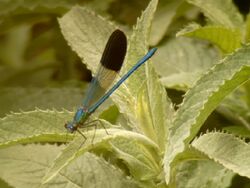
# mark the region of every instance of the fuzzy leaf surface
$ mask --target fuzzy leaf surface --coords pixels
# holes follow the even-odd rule
[[[215,63],[218,58],[218,54],[214,49],[203,43],[196,40],[191,39],[183,37],[178,37],[180,38],[172,39],[164,43],[159,47],[158,52],[153,58],[154,62],[154,66],[157,72],[161,77],[161,83],[165,86],[169,88],[179,89],[182,90],[186,90],[191,87],[200,76],[204,72],[210,68]]]
[[[191,161],[188,161],[183,163],[178,166],[176,178],[177,187],[180,188],[199,188],[203,187],[210,188],[222,188],[229,187],[231,184],[232,179],[235,175],[232,171],[225,168],[221,165],[213,161],[209,160],[195,160]],[[203,175],[206,174],[205,176]]]
[[[216,24],[226,26],[224,27],[234,28],[243,26],[243,18],[231,0],[205,0],[207,1],[199,0],[188,0],[187,2],[191,3],[200,8],[205,15],[207,17],[214,23]]]
[[[182,30],[176,34],[178,35],[176,36],[186,36],[193,37],[201,39],[206,40],[216,45],[225,53],[230,53],[237,49],[237,48],[241,47],[242,38],[241,33],[239,29],[225,28],[227,27],[217,26],[208,26],[200,27],[199,25],[195,24],[190,24]]]
[[[242,176],[244,176],[250,178],[250,145],[245,142],[242,140],[229,134],[223,133],[208,133],[204,135],[203,135],[196,139],[192,142],[192,146],[198,150],[205,154],[211,159],[219,163],[225,167]]]
[[[173,161],[177,155],[183,152],[188,144],[195,136],[204,122],[211,113],[228,94],[241,84],[250,79],[250,46],[245,46],[234,53],[228,56],[215,66],[198,80],[194,86],[186,94],[183,102],[177,112],[170,133],[169,141],[167,145],[165,154],[164,161],[165,174],[166,182],[169,182],[170,178],[170,170]]]
[[[87,138],[86,142],[81,135],[75,138],[62,152],[56,159],[44,178],[43,177],[43,182],[48,182],[58,174],[58,172],[84,153],[90,150],[96,151],[95,150],[96,147],[98,152],[101,148],[105,148],[111,151],[115,143],[116,152],[119,158],[123,160],[128,164],[128,168],[134,169],[137,171],[131,171],[131,174],[136,177],[136,176],[143,177],[147,177],[149,173],[153,172],[155,169],[155,175],[157,174],[158,168],[155,161],[156,156],[152,156],[152,152],[157,154],[158,147],[150,140],[146,137],[142,135],[128,131],[117,129],[108,129],[104,130],[102,129],[98,129],[95,134],[94,131],[95,130],[84,133]],[[137,143],[137,148],[132,145],[126,148],[127,150],[125,153],[123,145],[116,145],[122,141],[124,144],[124,139],[128,141],[125,142],[131,142]],[[144,171],[139,170],[143,167]],[[143,161],[138,160],[143,158]],[[107,135],[106,131],[110,134]],[[141,148],[145,148],[142,151]],[[95,136],[93,140],[94,133]],[[119,149],[119,153],[117,149]]]
[[[11,112],[28,111],[34,110],[37,107],[44,110],[53,108],[59,110],[66,109],[71,110],[75,107],[79,106],[81,104],[83,96],[83,89],[79,88],[61,87],[63,88],[34,88],[14,87],[9,88],[0,88],[0,107],[1,105],[0,113],[0,117],[5,115]]]
[[[118,169],[109,164],[103,159],[98,157],[93,154],[87,153],[74,161],[55,178],[50,182],[46,184],[41,183],[42,178],[53,161],[63,147],[64,146],[50,145],[31,144],[24,146],[16,146],[0,150],[0,166],[2,170],[0,172],[0,177],[13,186],[22,188],[35,187],[45,188],[50,187],[60,188],[69,187],[77,188],[86,187],[114,188],[131,187],[135,188],[138,187],[134,181],[130,180]],[[111,175],[112,177],[112,181],[107,181]]]
[[[67,141],[67,133],[63,125],[72,118],[72,114],[68,112],[64,111],[64,112],[35,110],[31,112],[13,113],[7,116],[0,120],[0,147],[7,147],[5,146],[21,143],[44,142],[44,141],[49,142],[47,141],[56,142],[63,142]],[[68,139],[72,138],[72,135],[68,135]]]

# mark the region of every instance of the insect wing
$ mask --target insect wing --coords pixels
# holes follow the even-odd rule
[[[85,98],[83,102],[83,106],[86,110],[87,109],[100,99],[102,97],[112,84],[121,68],[126,54],[127,44],[127,40],[125,35],[123,32],[119,30],[115,30],[111,35],[105,47],[96,75],[92,80],[91,82]]]

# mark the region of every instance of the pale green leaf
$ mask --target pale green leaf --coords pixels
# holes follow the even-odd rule
[[[143,145],[146,150],[144,153],[140,152],[141,155],[145,155],[144,159],[148,158],[151,160],[155,160],[151,153],[158,153],[158,147],[150,140],[146,137],[137,133],[132,132],[118,129],[106,129],[106,131],[103,129],[99,129],[97,130],[90,131],[83,133],[87,137],[87,141],[81,136],[76,137],[76,139],[69,144],[56,159],[44,178],[43,177],[43,182],[48,182],[57,175],[59,171],[68,165],[77,158],[89,150],[94,150],[95,148],[100,149],[106,148],[112,151],[112,141],[117,139],[118,141],[124,139],[128,141],[132,141],[137,142],[142,145]],[[124,160],[127,159],[123,156],[128,156],[128,154],[124,152],[124,154],[120,153],[120,158]],[[135,165],[135,160],[131,161],[127,160],[125,161],[130,165]],[[140,176],[146,176],[149,172],[144,170]],[[136,165],[141,165],[141,161],[137,161]],[[151,164],[157,164],[155,161]],[[132,153],[135,153],[134,149]],[[138,150],[135,151],[139,152]],[[145,165],[145,163],[142,164]],[[156,166],[153,167],[156,168]],[[132,147],[134,146],[129,146]]]
[[[3,0],[1,1],[0,2],[0,17],[1,15],[0,22],[1,29],[0,33],[2,33],[8,31],[9,29],[18,25],[29,24],[33,24],[38,22],[42,22],[46,21],[50,17],[55,17],[61,15],[71,8],[73,6],[79,2],[79,0],[70,0],[72,1],[64,0],[52,0],[54,1],[46,0]]]
[[[69,12],[59,19],[59,23],[63,34],[68,43],[71,47],[83,61],[92,72],[96,71],[99,64],[100,59],[106,43],[110,35],[115,28],[111,23],[87,9],[76,6],[76,7],[72,8]]]
[[[133,127],[138,126],[137,129],[140,129],[138,120],[137,116],[139,116],[141,112],[139,112],[137,101],[137,96],[139,91],[143,90],[143,87],[145,87],[146,72],[143,66],[132,75],[130,77],[113,95],[113,98],[119,106],[119,110],[127,116],[129,123],[131,123]],[[129,70],[138,60],[144,56],[147,50],[148,43],[147,43],[149,35],[151,22],[152,22],[154,13],[158,2],[157,0],[152,0],[149,4],[145,11],[143,12],[141,17],[139,18],[137,23],[129,40],[129,44],[126,57],[125,62],[124,68],[121,70],[122,74]],[[151,62],[147,62],[145,66],[146,66]],[[150,118],[152,117],[147,117]],[[148,125],[151,126],[153,125]]]
[[[246,177],[250,178],[250,145],[245,142],[242,140],[229,134],[223,133],[208,133],[204,135],[203,135],[196,139],[192,142],[192,146],[206,155],[211,159],[219,163],[225,167],[242,176],[246,176]]]
[[[245,36],[245,42],[248,43],[250,42],[250,14],[248,14],[246,18],[246,22],[245,23],[246,27],[246,31],[244,32],[246,33]]]
[[[225,130],[225,131],[230,133],[236,136],[238,136],[244,138],[250,138],[250,130],[248,128],[240,126],[227,126],[229,127],[224,127],[223,130]]]
[[[210,42],[217,46],[225,53],[230,53],[237,49],[237,48],[241,47],[242,38],[241,33],[239,29],[228,28],[221,26],[207,26],[201,27],[197,24],[190,24],[179,32],[178,31],[177,36],[186,36],[193,37],[209,41]]]
[[[155,17],[152,24],[150,39],[150,45],[152,45],[153,46],[158,44],[159,42],[164,36],[169,26],[173,20],[176,14],[176,12],[179,7],[183,2],[183,0],[174,0],[176,1],[168,0],[160,0],[156,10]]]
[[[163,153],[165,149],[165,143],[167,139],[168,132],[171,122],[174,111],[173,107],[170,101],[167,97],[164,89],[159,82],[155,72],[152,66],[148,66],[148,71],[149,71],[147,83],[147,88],[142,88],[138,95],[137,102],[137,117],[140,123],[136,125],[143,133],[156,142],[159,146]]]
[[[166,151],[164,159],[164,166],[166,182],[169,183],[170,173],[170,168],[174,159],[175,159],[178,154],[182,153],[187,145],[195,136],[204,122],[210,114],[219,104],[224,98],[238,86],[250,78],[250,46],[245,46],[237,51],[233,54],[229,56],[222,60],[219,64],[215,65],[212,69],[199,79],[195,85],[187,93],[182,104],[178,110],[170,132],[170,136],[169,141],[166,147]]]
[[[110,106],[101,112],[99,116],[97,116],[101,119],[104,119],[109,122],[113,124],[117,124],[116,123],[118,124],[120,123],[117,123],[117,119],[118,119],[120,114],[117,107],[114,105],[112,105]],[[105,105],[101,105],[100,107],[103,106]],[[99,108],[97,109],[100,110]]]
[[[163,44],[159,47],[158,52],[153,58],[154,62],[154,67],[156,68],[157,72],[161,77],[162,84],[169,88],[172,88],[184,90],[191,87],[200,76],[204,72],[210,68],[214,64],[218,58],[216,51],[212,48],[205,44],[196,40],[181,37],[179,38],[173,39]]]
[[[233,92],[225,98],[217,109],[217,111],[228,119],[234,124],[242,125],[247,128],[250,129],[250,107],[248,104],[248,98],[247,89],[248,91],[247,83],[239,87]]]
[[[24,61],[24,57],[25,49],[27,48],[28,42],[30,39],[30,26],[26,25],[21,25],[23,26],[16,27],[8,32],[8,33],[5,37],[7,38],[6,39],[0,47],[1,60],[5,63],[13,67],[20,67],[23,65]]]
[[[3,188],[14,188],[8,184],[6,183],[8,182],[6,182],[0,178],[0,187]]]
[[[234,5],[232,0],[205,0],[207,1],[201,0],[188,0],[186,1],[200,8],[205,15],[206,16],[214,23],[220,25],[231,28],[242,27],[243,25],[243,18],[242,16]]]
[[[249,108],[250,106],[250,81],[248,81],[244,84],[245,88],[246,97],[245,100],[246,98],[246,102],[248,106]]]
[[[116,22],[121,23],[124,25],[126,24],[129,28],[130,27],[135,24],[137,19],[141,14],[141,13],[147,6],[150,1],[149,0],[131,1],[122,1],[112,0],[114,1],[110,6],[108,10],[108,13],[111,14],[112,19],[118,21]],[[101,1],[95,0],[96,1],[100,2]]]
[[[129,38],[129,42],[126,59],[125,60],[124,69],[121,70],[122,74],[123,74],[127,71],[140,59],[145,55],[148,50],[148,42],[150,33],[150,29],[154,15],[158,2],[158,0],[152,0],[147,7],[142,13],[141,17],[138,20],[136,25],[133,29],[133,33],[132,34]],[[130,79],[126,82],[127,87],[132,98],[133,97],[138,93],[143,84],[143,79],[145,79],[146,74],[146,70],[143,68],[141,68],[137,70],[135,74],[131,75]]]
[[[37,107],[44,110],[53,108],[59,110],[65,109],[70,110],[80,105],[82,101],[83,97],[83,89],[77,88],[76,87],[72,88],[68,87],[58,88],[29,88],[18,87],[14,88],[0,88],[0,107],[1,105],[0,113],[0,117],[5,115],[11,112],[28,111],[33,110]]]
[[[29,68],[25,68],[21,70],[17,71],[17,69],[12,69],[8,67],[4,67],[0,72],[2,76],[3,74],[3,80],[0,80],[0,85],[3,87],[31,87],[35,86],[42,85],[51,81],[51,77],[53,74],[54,69],[50,66],[47,65],[43,66],[32,66],[32,64]]]
[[[222,188],[229,187],[231,184],[232,178],[234,177],[234,173],[232,171],[228,170],[221,165],[209,160],[201,160],[197,161],[188,161],[181,164],[177,167],[176,183],[178,188]]]
[[[168,75],[160,79],[163,85],[164,85],[168,88],[172,88],[173,89],[186,91],[187,89],[192,87],[192,86],[202,74],[204,72],[197,70],[199,71],[190,72],[186,72],[176,73],[169,75]]]
[[[127,165],[129,169],[132,176],[136,179],[146,181],[144,180],[151,181],[159,175],[161,171],[160,164],[160,159],[158,155],[151,150],[151,151],[144,145],[134,138],[129,138],[131,139],[120,137],[116,137],[110,141],[111,146],[114,151],[116,157],[124,161]]]
[[[128,116],[131,123],[134,126],[146,135],[157,143],[160,147],[163,152],[165,148],[165,142],[169,124],[170,118],[173,113],[173,110],[170,103],[167,103],[165,91],[159,82],[156,74],[150,62],[145,65],[145,69],[141,68],[126,81],[126,86],[120,88],[117,93],[113,98],[119,105],[120,111],[124,113]],[[149,27],[150,27],[157,4],[157,0],[152,0],[138,21],[130,40],[126,62],[126,70],[130,67],[141,57],[145,54],[149,32]],[[128,102],[127,99],[131,99]],[[154,92],[157,90],[159,92]]]
[[[37,110],[31,112],[13,113],[0,120],[0,147],[2,147],[19,143],[45,142],[64,142],[71,139],[73,135],[68,135],[64,127],[65,123],[72,118],[72,114],[68,112],[46,111]]]
[[[42,186],[41,183],[41,178],[44,176],[46,169],[56,156],[62,147],[55,145],[46,145],[42,146],[38,144],[31,144],[33,145],[21,146],[16,146],[3,149],[0,149],[0,166],[1,170],[0,173],[0,177],[13,187],[25,188],[30,187],[34,188],[37,187],[44,187],[42,188],[51,187],[64,187],[60,185],[60,181],[65,181],[66,179],[61,176],[50,185]]]
[[[122,188],[126,187],[137,188],[139,187],[137,182],[124,174],[121,170],[106,161],[102,158],[98,157],[93,154],[85,153],[83,156],[79,157],[75,160],[65,169],[59,173],[59,177],[62,175],[68,179],[68,183],[71,182],[75,185],[80,188],[84,187],[89,188]],[[58,179],[58,175],[54,180],[49,183],[50,184]]]
[[[87,1],[85,5],[85,6],[90,8],[91,9],[95,10],[97,12],[103,14],[101,15],[105,14],[110,13],[109,10],[111,6],[114,2],[117,2],[114,0],[106,0],[102,1],[98,0],[94,0],[90,1]]]
[[[3,16],[7,16],[15,14],[21,14],[33,11],[33,12],[37,13],[46,12],[62,13],[69,9],[70,7],[76,3],[77,3],[77,0],[70,1],[64,0],[52,0],[54,1],[46,0],[35,0],[37,1],[29,0],[4,0],[0,2],[0,15]]]
[[[127,178],[124,173],[109,164],[104,160],[92,154],[88,153],[76,159],[55,178],[50,182],[46,184],[42,184],[41,181],[46,171],[62,148],[62,146],[52,145],[46,145],[32,144],[34,145],[18,146],[0,150],[0,168],[4,170],[0,170],[0,177],[2,178],[11,185],[22,188],[33,187],[31,188],[40,187],[40,188],[53,187],[59,188],[70,187],[78,188],[85,187],[115,188],[130,187],[138,187],[133,180]],[[107,181],[108,177],[112,177],[112,181]]]

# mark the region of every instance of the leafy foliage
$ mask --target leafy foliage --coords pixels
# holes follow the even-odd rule
[[[198,0],[170,0],[166,1],[160,0],[125,2],[117,0],[95,1],[77,1],[5,0],[0,3],[1,26],[0,39],[0,168],[0,186],[4,188],[15,187],[87,187],[122,188],[127,187],[140,188],[188,187],[197,188],[204,187],[208,188],[241,187],[250,185],[250,148],[249,144],[250,132],[250,47],[248,43],[250,38],[249,15],[244,19],[233,1],[211,0],[204,1]],[[106,41],[115,28],[122,28],[128,38],[127,54],[120,75],[125,74],[147,51],[150,46],[157,46],[158,50],[152,59],[139,69],[110,96],[111,100],[107,101],[93,114],[89,117],[89,121],[96,121],[95,126],[81,128],[81,134],[68,134],[63,125],[74,117],[75,107],[80,106],[86,89],[85,82],[89,81],[90,75],[88,69],[95,75]]]

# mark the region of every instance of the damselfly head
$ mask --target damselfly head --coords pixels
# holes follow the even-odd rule
[[[71,122],[69,122],[64,125],[64,126],[70,134],[71,133],[72,133],[76,131],[77,129],[76,125],[75,127],[74,124]]]

